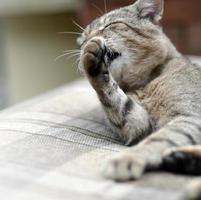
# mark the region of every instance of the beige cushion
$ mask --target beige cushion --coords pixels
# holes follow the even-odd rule
[[[176,176],[166,173],[153,173],[147,174],[140,180],[136,182],[124,183],[120,184],[103,178],[100,173],[102,164],[110,157],[116,153],[127,148],[121,145],[116,135],[112,133],[110,129],[105,122],[105,117],[98,101],[95,93],[85,80],[78,82],[58,89],[29,101],[8,109],[0,113],[0,198],[3,200],[87,200],[119,200],[131,200],[129,199],[144,200],[150,199],[159,200],[177,200],[181,194],[182,189],[190,178],[182,176]]]

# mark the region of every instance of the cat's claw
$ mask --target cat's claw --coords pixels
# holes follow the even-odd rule
[[[117,181],[126,181],[139,179],[143,174],[145,170],[145,162],[141,159],[133,156],[132,152],[124,152],[111,159],[104,164],[102,171],[103,174],[106,178],[111,179]]]

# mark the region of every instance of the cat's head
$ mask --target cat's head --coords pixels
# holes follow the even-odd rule
[[[80,38],[78,38],[78,42],[81,47],[81,56],[87,42],[95,37],[101,37],[107,50],[113,52],[115,56],[108,64],[109,69],[116,80],[122,87],[136,88],[141,87],[147,82],[152,72],[156,67],[164,62],[168,55],[168,40],[165,36],[159,24],[159,21],[163,14],[164,4],[164,0],[138,0],[132,5],[115,10],[105,14],[88,25]],[[82,68],[82,64],[80,61],[80,68]],[[111,58],[107,58],[106,61]]]

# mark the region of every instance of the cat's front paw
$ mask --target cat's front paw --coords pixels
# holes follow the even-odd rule
[[[139,157],[135,157],[134,153],[132,152],[124,152],[120,154],[106,162],[104,166],[103,167],[102,172],[105,177],[116,181],[127,181],[135,179],[139,179],[143,174],[145,171],[146,163],[143,159]]]
[[[95,77],[104,72],[104,70],[106,74],[107,72],[106,66],[104,66],[104,59],[106,52],[106,48],[103,39],[96,37],[87,42],[87,43],[84,48],[83,51],[82,61],[84,69],[88,76],[93,77]]]

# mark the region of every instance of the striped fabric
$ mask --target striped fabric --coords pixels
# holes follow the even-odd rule
[[[0,199],[3,200],[132,200],[130,199],[143,200],[151,199],[158,200],[174,200],[179,199],[183,187],[191,177],[176,176],[165,173],[151,173],[146,175],[140,180],[136,182],[122,183],[116,183],[112,181],[104,179],[101,175],[101,167],[105,160],[122,150],[127,148],[121,145],[116,135],[111,133],[110,129],[106,124],[104,118],[105,118],[95,94],[85,81],[80,82],[59,89],[22,104],[13,107],[1,112],[0,117]]]

